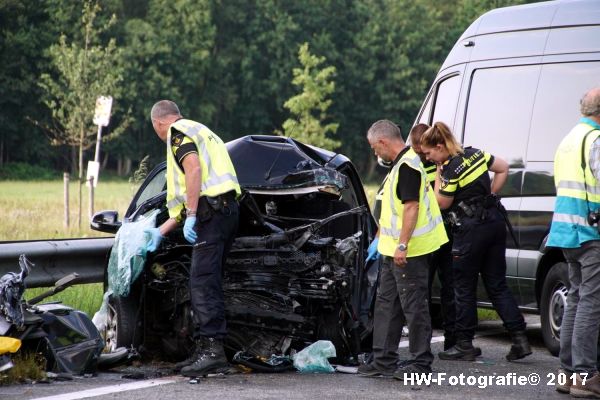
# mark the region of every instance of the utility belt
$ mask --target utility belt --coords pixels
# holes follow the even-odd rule
[[[219,212],[226,215],[230,215],[232,210],[232,206],[237,203],[236,196],[236,192],[233,190],[226,193],[214,197],[204,196],[200,197],[198,206],[197,215],[201,221],[210,219],[214,213]]]
[[[464,223],[471,222],[477,222],[484,221],[490,217],[490,210],[494,208],[497,209],[505,223],[512,238],[517,248],[521,247],[520,246],[505,208],[501,202],[500,197],[493,193],[488,195],[460,202],[449,211],[444,214],[444,222],[448,224],[454,229],[459,229]]]
[[[454,205],[450,211],[444,213],[444,222],[453,227],[459,227],[467,220],[483,221],[489,218],[489,212],[486,210],[493,208],[497,208],[501,212],[505,211],[499,197],[495,194],[492,194],[467,200],[460,201],[458,204]]]

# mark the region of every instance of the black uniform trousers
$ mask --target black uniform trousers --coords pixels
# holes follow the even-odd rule
[[[455,325],[456,315],[454,287],[453,268],[453,260],[451,252],[452,248],[452,236],[449,228],[447,228],[447,233],[450,240],[430,255],[429,266],[430,266],[429,277],[429,299],[431,299],[431,291],[436,272],[440,282],[440,301],[442,321],[444,331],[445,345],[453,346],[455,343]]]
[[[455,327],[457,340],[472,340],[477,326],[477,290],[478,276],[481,275],[488,296],[508,331],[512,332],[526,329],[526,324],[514,298],[507,285],[506,278],[506,261],[505,257],[506,243],[506,227],[502,216],[497,208],[493,207],[485,210],[486,217],[483,221],[477,218],[461,218],[461,226],[453,228],[453,245],[452,249],[456,312],[456,322]]]
[[[222,269],[239,224],[239,207],[237,201],[230,201],[221,211],[214,211],[206,204],[200,204],[195,228],[197,239],[193,247],[192,260],[189,285],[194,326],[193,337],[197,339],[202,336],[223,339],[227,333],[226,328],[224,298],[222,284],[223,273]]]

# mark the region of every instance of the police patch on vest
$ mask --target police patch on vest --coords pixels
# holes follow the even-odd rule
[[[449,183],[449,180],[447,178],[441,177],[440,176],[441,184],[441,189],[443,189],[447,187]]]
[[[184,138],[184,135],[180,134],[172,137],[171,143],[173,147],[174,146],[179,147],[181,144]]]

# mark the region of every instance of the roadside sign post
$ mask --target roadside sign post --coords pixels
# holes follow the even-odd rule
[[[99,165],[100,148],[102,128],[109,125],[112,103],[113,100],[111,96],[99,96],[96,101],[95,112],[93,122],[98,126],[97,139],[95,150],[94,161],[89,161],[88,164],[86,179],[86,184],[89,188],[89,218],[92,218],[94,211],[94,189],[97,185],[99,175],[100,163]]]

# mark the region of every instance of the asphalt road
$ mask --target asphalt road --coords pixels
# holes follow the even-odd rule
[[[453,362],[436,359],[433,365],[435,382],[420,382],[407,383],[389,378],[367,378],[352,374],[341,373],[327,374],[303,374],[295,373],[273,374],[236,374],[201,379],[198,383],[191,383],[188,379],[178,376],[167,376],[151,379],[127,379],[125,375],[141,377],[159,376],[161,365],[148,365],[126,368],[112,373],[102,373],[90,378],[77,378],[71,381],[0,387],[0,399],[33,399],[62,400],[83,398],[147,400],[152,399],[195,399],[279,399],[401,399],[405,398],[434,399],[488,399],[525,398],[564,399],[570,397],[558,393],[550,383],[558,365],[558,360],[549,354],[542,343],[538,316],[528,316],[528,333],[534,352],[531,356],[516,362],[507,362],[504,357],[510,346],[510,340],[498,321],[482,323],[475,344],[482,348],[484,355],[474,362]],[[435,354],[443,349],[439,331],[435,331],[432,347]],[[407,350],[403,338],[400,354],[406,358]]]

